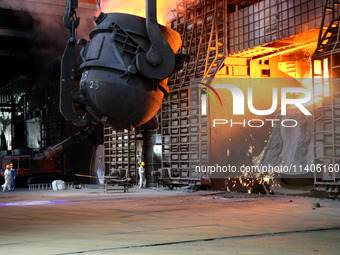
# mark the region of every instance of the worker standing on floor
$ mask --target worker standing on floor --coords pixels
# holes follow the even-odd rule
[[[6,169],[4,173],[5,183],[3,185],[3,193],[6,189],[7,187],[8,191],[11,191],[11,178],[10,165],[6,165]]]
[[[141,162],[139,169],[139,188],[146,188],[146,180],[145,167],[144,169],[145,163],[143,162]]]
[[[14,191],[15,189],[15,180],[17,175],[16,170],[17,169],[13,168],[13,164],[11,162],[10,166],[11,176],[11,190]]]

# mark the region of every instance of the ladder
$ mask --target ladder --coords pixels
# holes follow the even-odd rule
[[[331,196],[338,197],[340,193],[340,28],[340,1],[335,1],[327,0],[324,9],[319,36],[317,48],[312,57],[313,96],[314,97],[313,112],[313,127],[314,149],[314,184],[316,190],[326,192]],[[329,23],[326,29],[324,28],[328,19]]]

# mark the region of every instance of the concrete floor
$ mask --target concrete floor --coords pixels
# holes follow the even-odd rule
[[[102,189],[86,188],[79,190],[70,189],[65,191],[30,191],[22,190],[0,194],[0,254],[133,254],[309,254],[340,254],[340,202],[327,199],[267,196],[254,198],[236,194],[229,198],[213,192],[203,191],[190,193],[178,190],[150,189],[140,190],[133,187],[128,194],[118,191],[104,194]],[[313,209],[314,202],[320,203],[322,207]]]

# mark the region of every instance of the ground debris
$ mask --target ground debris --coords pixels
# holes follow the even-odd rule
[[[262,194],[243,193],[239,192],[227,192],[221,196],[224,198],[251,198],[268,197],[272,197],[272,195]]]

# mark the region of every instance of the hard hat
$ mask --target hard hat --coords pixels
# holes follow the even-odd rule
[[[141,162],[141,166],[145,166],[145,163],[143,162]]]
[[[6,168],[9,169],[10,167],[10,165],[6,165]]]
[[[11,164],[10,162],[10,166],[13,166],[12,162]]]

